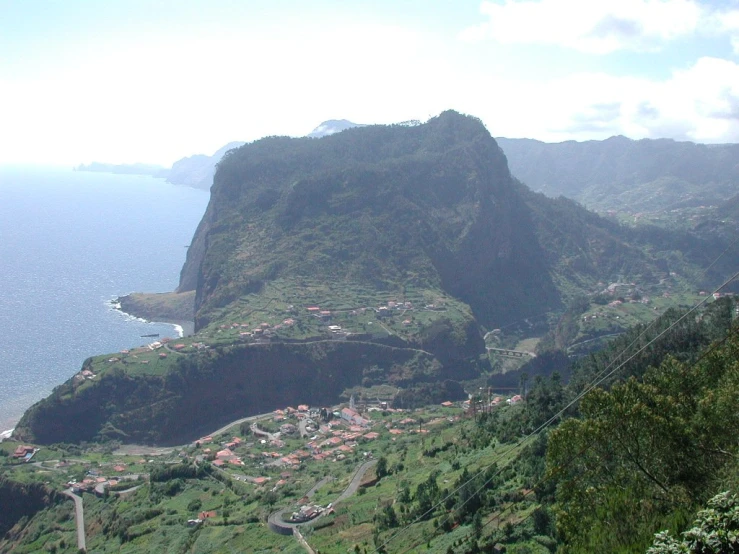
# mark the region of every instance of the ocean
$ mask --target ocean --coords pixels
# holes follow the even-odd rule
[[[132,292],[167,292],[176,288],[189,243],[207,205],[209,194],[205,191],[171,185],[153,177],[81,172],[59,168],[19,167],[0,167],[0,432],[12,427],[26,409],[76,373],[87,357],[141,345],[152,341],[140,335],[158,333],[163,337],[177,337],[180,331],[173,325],[147,322],[122,314],[110,304],[114,298]]]

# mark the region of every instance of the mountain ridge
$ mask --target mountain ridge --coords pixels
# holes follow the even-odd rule
[[[574,297],[599,291],[604,282],[633,281],[656,288],[671,273],[699,280],[699,265],[723,247],[687,233],[637,232],[603,218],[564,198],[551,199],[530,190],[511,175],[503,151],[479,119],[449,110],[421,125],[364,126],[319,138],[270,137],[229,150],[218,165],[208,207],[195,234],[181,274],[179,292],[195,291],[195,334],[161,357],[154,346],[117,356],[99,356],[86,361],[85,368],[96,380],[75,377],[28,411],[18,427],[19,436],[47,441],[89,440],[112,432],[125,441],[161,442],[165,436],[183,436],[218,419],[193,410],[203,387],[231,395],[243,414],[267,409],[258,395],[267,389],[294,392],[289,369],[302,355],[310,366],[342,372],[332,378],[349,387],[395,381],[408,388],[445,379],[460,384],[489,371],[483,331],[561,311]],[[330,364],[318,343],[331,350]],[[271,352],[267,364],[259,353]],[[76,428],[83,412],[84,428]],[[340,360],[353,359],[351,368]]]
[[[497,139],[507,156],[512,173],[532,188],[553,197],[561,195],[574,199],[592,209],[636,212],[654,210],[668,210],[685,206],[716,205],[734,195],[739,183],[739,144],[722,144],[710,145],[676,141],[671,139],[649,139],[633,140],[619,135],[601,141],[547,143],[531,139]]]

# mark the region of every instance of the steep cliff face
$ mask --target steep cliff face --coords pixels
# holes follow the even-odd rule
[[[10,530],[23,518],[29,518],[53,504],[63,500],[62,495],[40,483],[24,483],[1,477],[0,482],[0,521],[0,548],[2,544],[2,535],[6,535],[6,540],[14,538],[5,534]]]
[[[278,344],[255,347],[235,346],[212,352],[205,356],[183,357],[176,370],[162,376],[130,376],[121,371],[108,372],[94,387],[77,388],[73,380],[55,389],[51,396],[29,409],[17,426],[15,435],[21,439],[43,444],[61,441],[70,442],[115,439],[127,442],[170,445],[186,443],[244,415],[268,412],[280,406],[309,402],[316,405],[332,405],[345,389],[359,385],[368,386],[384,383],[405,387],[413,384],[472,377],[469,368],[445,366],[429,353],[414,349],[351,341],[325,341],[309,344]]]
[[[437,287],[468,303],[481,324],[495,325],[516,316],[555,307],[560,301],[534,233],[530,213],[511,177],[501,150],[479,120],[447,111],[422,126],[374,126],[352,129],[320,139],[267,138],[229,152],[218,167],[208,211],[197,231],[181,277],[180,291],[196,286],[196,325],[201,328],[212,321],[214,312],[246,294],[258,293],[264,283],[280,278],[318,279],[393,290],[406,285]]]
[[[176,357],[170,356],[159,371],[145,361],[114,366],[102,360],[95,380],[71,380],[29,410],[17,427],[18,436],[39,442],[75,442],[100,438],[161,444],[184,443],[231,420],[293,403],[333,404],[347,387],[387,383],[408,387],[455,381],[449,390],[461,390],[459,382],[479,376],[485,360],[482,328],[501,327],[558,309],[567,297],[591,291],[597,282],[611,279],[657,283],[659,273],[675,270],[689,276],[689,256],[672,255],[676,242],[668,237],[628,230],[603,219],[571,201],[533,193],[510,175],[504,154],[479,120],[447,111],[423,125],[372,126],[353,128],[320,139],[271,137],[229,151],[218,165],[207,211],[196,232],[182,270],[179,291],[195,291],[196,340],[208,343]],[[715,250],[689,236],[690,250],[710,257]],[[340,337],[328,322],[331,317],[345,326]],[[271,343],[262,345],[265,327],[271,331]]]

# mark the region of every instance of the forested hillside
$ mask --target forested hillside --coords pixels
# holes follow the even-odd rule
[[[269,137],[228,151],[218,165],[207,210],[195,234],[182,271],[179,292],[195,291],[195,334],[172,347],[159,344],[89,359],[81,373],[30,409],[17,428],[16,435],[41,442],[78,441],[114,435],[126,442],[180,441],[239,412],[248,415],[276,408],[280,397],[294,399],[311,390],[323,404],[336,402],[345,389],[357,386],[400,385],[397,397],[414,406],[432,397],[433,383],[450,380],[450,391],[479,386],[494,371],[484,338],[498,327],[537,333],[540,353],[624,331],[635,321],[649,321],[671,305],[673,294],[686,299],[726,277],[732,257],[718,255],[726,249],[728,238],[651,228],[628,228],[589,212],[571,200],[534,193],[510,175],[504,154],[479,120],[449,110],[423,124],[356,127],[321,138]],[[196,411],[197,396],[226,395],[238,409]],[[315,354],[321,350],[332,353],[319,362]],[[333,370],[332,387],[321,381]],[[550,327],[554,338],[540,336]],[[321,369],[310,378],[310,366]]]
[[[646,139],[635,141],[618,135],[602,141],[546,143],[530,139],[497,139],[506,154],[512,173],[533,189],[554,197],[561,195],[576,200],[591,209],[602,211],[611,210],[632,212],[665,211],[703,205],[716,205],[734,195],[739,185],[739,144],[707,145],[663,139],[654,140]]]

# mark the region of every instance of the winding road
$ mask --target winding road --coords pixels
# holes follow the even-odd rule
[[[86,551],[86,541],[84,521],[84,515],[82,498],[79,496],[73,493],[71,489],[66,489],[61,493],[69,497],[74,501],[75,507],[75,517],[77,533],[77,537],[78,549],[81,551]]]
[[[354,494],[359,487],[362,479],[368,470],[376,464],[378,460],[370,460],[360,465],[356,471],[352,479],[347,487],[333,503],[335,505],[345,500]],[[283,520],[283,514],[291,510],[288,508],[284,508],[269,515],[268,520],[270,527],[295,528],[305,524],[312,523],[321,518],[326,512],[322,513],[316,517],[308,521],[296,523],[291,523]],[[306,495],[309,499],[319,488],[329,481],[334,479],[330,476],[327,476],[317,483]]]

